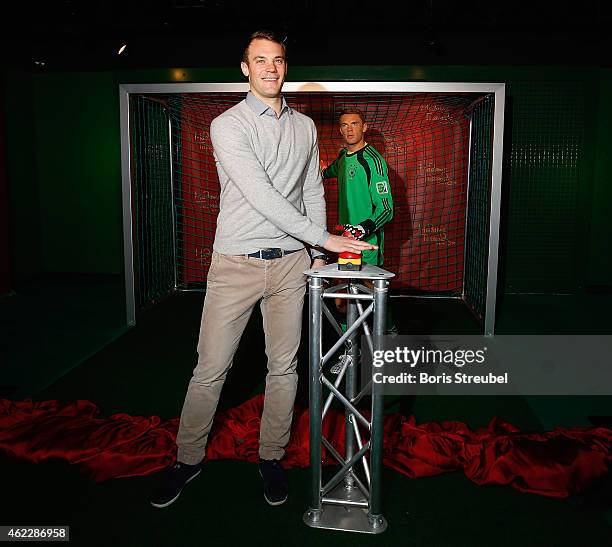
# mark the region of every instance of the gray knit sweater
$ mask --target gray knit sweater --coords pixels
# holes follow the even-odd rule
[[[218,253],[234,255],[251,253],[261,249],[275,247],[290,250],[302,248],[304,242],[314,245],[323,245],[329,235],[326,229],[326,212],[323,186],[320,174],[316,128],[310,118],[288,107],[283,99],[283,107],[280,116],[249,92],[247,98],[214,119],[211,125],[211,136],[221,189],[216,235],[213,247]]]

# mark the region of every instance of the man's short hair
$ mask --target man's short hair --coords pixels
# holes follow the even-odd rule
[[[250,46],[253,41],[258,39],[262,39],[270,41],[278,44],[282,46],[284,55],[286,58],[286,50],[285,39],[281,39],[277,34],[271,31],[264,30],[260,30],[253,33],[250,37],[243,51],[242,62],[249,64],[248,63],[248,54]]]
[[[358,115],[361,119],[362,123],[366,123],[365,117],[363,111],[356,107],[348,107],[343,109],[340,113],[338,117],[339,122],[340,118],[344,115],[350,114],[354,114]]]

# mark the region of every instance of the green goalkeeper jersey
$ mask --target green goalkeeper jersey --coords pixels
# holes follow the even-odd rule
[[[378,250],[367,250],[363,252],[363,261],[368,264],[383,265],[384,230],[383,226],[393,218],[393,202],[389,182],[387,164],[381,155],[371,145],[367,144],[356,152],[350,153],[344,148],[333,163],[323,171],[324,178],[338,178],[339,223],[344,224],[361,225],[366,231],[367,235],[363,241],[378,245]]]

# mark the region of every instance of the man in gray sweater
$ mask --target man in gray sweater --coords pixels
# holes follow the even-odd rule
[[[287,70],[284,44],[271,33],[257,32],[252,35],[245,49],[241,67],[250,84],[250,90],[245,99],[216,118],[211,125],[211,136],[221,189],[219,213],[198,344],[198,362],[187,390],[177,437],[177,463],[165,473],[151,502],[154,507],[166,507],[176,500],[185,484],[198,476],[222,387],[244,329],[255,305],[260,302],[263,319],[268,369],[260,431],[260,472],[263,478],[265,500],[273,506],[285,502],[288,494],[287,480],[280,463],[289,439],[297,382],[297,352],[300,341],[306,269],[324,265],[324,249],[334,252],[373,250],[372,244],[331,235],[327,232],[324,193],[320,172],[316,128],[310,118],[290,108],[281,93]],[[303,242],[312,246],[313,264]]]

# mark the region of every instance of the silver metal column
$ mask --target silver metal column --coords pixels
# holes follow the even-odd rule
[[[381,490],[380,486],[383,445],[383,396],[377,387],[372,387],[371,428],[371,476],[370,503],[368,516],[372,527],[385,526],[384,519],[381,514]],[[386,312],[388,288],[385,280],[375,280],[374,285],[374,324],[373,328],[374,340],[374,350],[382,348],[381,339],[386,329]]]
[[[321,319],[322,291],[323,279],[312,276],[309,280],[309,396],[311,415],[321,416],[321,384],[320,380],[321,370],[321,340],[322,324]],[[322,421],[310,419],[310,459],[312,471],[312,494],[310,508],[307,514],[312,522],[316,522],[320,519],[321,507],[321,499],[319,495],[321,488],[321,455]],[[316,461],[319,465],[312,465]]]
[[[310,462],[312,475],[310,508],[304,513],[304,522],[311,527],[376,534],[384,531],[388,525],[381,513],[381,474],[383,439],[383,395],[373,392],[371,382],[357,394],[357,379],[360,369],[359,333],[362,329],[368,339],[368,346],[375,349],[381,345],[381,337],[385,332],[388,280],[395,275],[375,266],[367,265],[359,272],[338,271],[336,263],[304,272],[309,276],[310,417]],[[321,434],[323,421],[334,400],[343,405],[346,425],[344,455]],[[347,330],[343,333],[336,323],[324,300],[334,307],[334,300],[339,298],[347,301]],[[325,354],[322,347],[322,314],[333,324],[339,338]],[[322,476],[322,446],[341,466],[324,485]],[[371,416],[369,421],[357,407],[358,402],[370,393],[372,401]],[[347,283],[323,288],[324,279],[341,279]],[[343,348],[344,354],[338,366],[326,367],[331,358],[337,360]],[[373,315],[373,329],[368,328],[367,317]],[[373,283],[374,291],[363,284],[367,279]],[[323,386],[329,392],[323,405]],[[344,379],[344,393],[341,385]]]
[[[349,359],[345,376],[345,396],[350,402],[355,396],[357,383],[356,370],[357,345],[360,341],[355,330],[348,340],[348,351]],[[348,406],[345,410],[345,454],[346,460],[350,460],[354,455],[355,440],[352,423],[353,417]],[[356,301],[350,300],[346,300],[347,308],[347,331],[354,324],[357,318],[357,312]],[[354,488],[354,480],[351,468],[344,478],[345,488],[348,490]],[[352,282],[349,282],[347,289],[349,294],[356,294],[357,288],[352,286]]]

